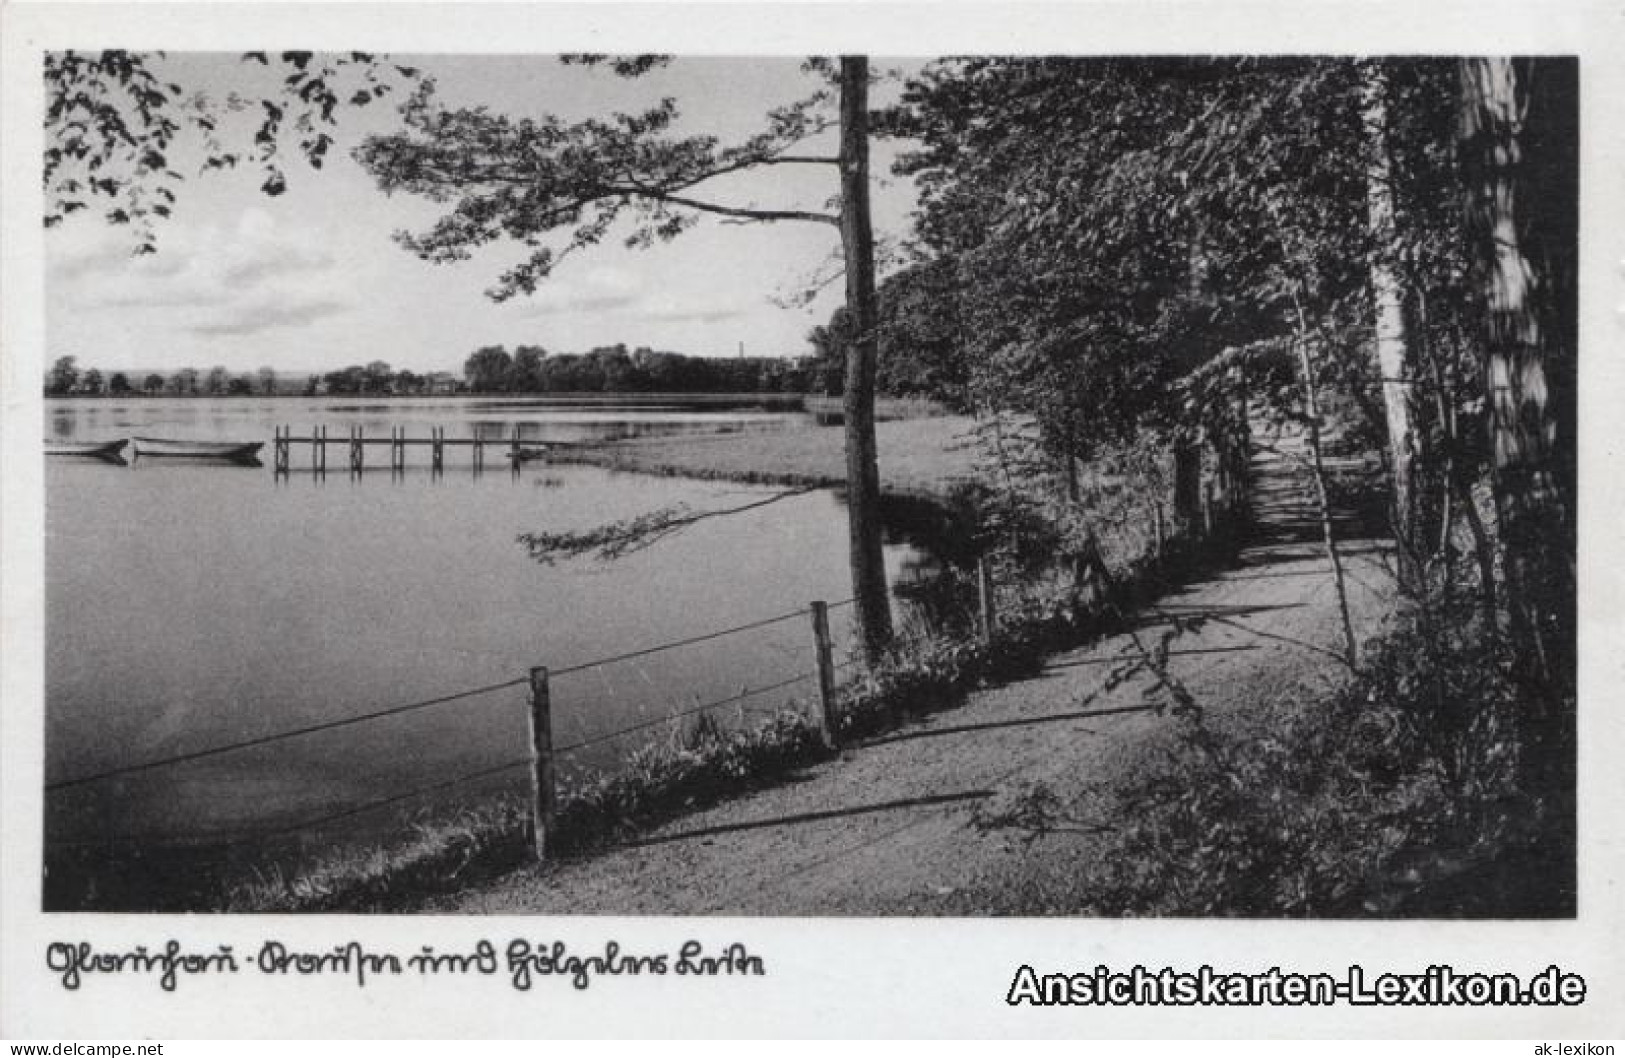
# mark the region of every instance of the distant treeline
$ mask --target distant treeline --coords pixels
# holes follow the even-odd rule
[[[166,373],[110,372],[80,367],[75,356],[59,357],[45,376],[45,395],[126,396],[435,395],[465,393],[774,393],[839,392],[838,365],[818,357],[787,358],[763,357],[708,358],[616,344],[581,353],[549,354],[540,346],[520,345],[510,353],[505,346],[484,346],[467,357],[461,378],[450,372],[417,373],[379,360],[297,378],[265,366],[244,374],[219,365],[205,371],[188,367]]]
[[[825,392],[828,385],[822,363],[811,358],[751,357],[699,357],[641,347],[631,351],[623,344],[599,347],[583,354],[550,354],[540,346],[520,345],[511,353],[503,346],[480,347],[465,360],[463,384],[469,392],[484,393],[620,392],[624,393]]]

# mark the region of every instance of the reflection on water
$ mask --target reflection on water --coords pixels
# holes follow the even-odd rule
[[[427,437],[431,427],[447,427],[447,437],[508,438],[516,426],[526,440],[576,441],[750,429],[807,428],[811,420],[783,399],[726,397],[677,399],[667,396],[587,397],[303,398],[143,398],[46,401],[50,439],[108,440],[138,432],[175,439],[269,441],[276,425],[293,425],[295,436],[309,436],[309,427],[327,425],[331,433],[346,435],[351,427],[360,427],[370,436],[387,436],[391,428],[404,427],[412,437]]]
[[[848,596],[845,517],[833,492],[804,494],[728,518],[708,519],[652,548],[611,564],[538,565],[515,541],[521,532],[579,530],[667,506],[734,507],[770,489],[528,463],[515,472],[463,472],[391,474],[385,446],[365,474],[351,475],[337,452],[327,475],[311,475],[295,445],[290,476],[203,460],[137,459],[128,467],[67,457],[48,460],[46,525],[47,781],[57,781],[522,677],[535,664],[559,669]],[[61,791],[48,799],[48,840],[76,841],[135,835],[193,837],[258,831],[523,757],[526,741],[522,685],[371,723]],[[800,415],[767,411],[577,408],[467,401],[353,405],[238,399],[59,403],[49,409],[54,438],[93,440],[128,434],[219,440],[269,440],[274,425],[327,422],[342,433],[354,422],[383,437],[393,425],[424,438],[434,424],[449,436],[558,440],[694,430],[803,428]],[[812,670],[811,625],[800,617],[742,635],[561,676],[554,681],[555,741],[562,746]],[[581,750],[566,765],[609,765],[626,747],[610,740]],[[848,608],[832,613],[839,651],[850,647]],[[886,551],[892,574],[920,556],[896,543]],[[425,447],[410,450],[415,468],[428,462]],[[772,708],[783,699],[762,698],[750,708]]]

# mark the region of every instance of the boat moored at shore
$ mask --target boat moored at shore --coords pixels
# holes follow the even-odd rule
[[[263,446],[263,442],[222,442],[135,437],[133,453],[138,457],[171,457],[244,461],[255,459],[259,451]]]
[[[44,442],[44,453],[48,455],[105,458],[118,457],[129,442],[123,438],[115,441],[101,442],[54,441],[48,440]]]

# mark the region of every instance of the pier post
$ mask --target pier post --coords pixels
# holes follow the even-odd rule
[[[980,632],[984,642],[991,642],[997,626],[996,605],[991,565],[986,556],[978,558],[977,566]]]
[[[814,635],[816,665],[820,710],[818,719],[820,732],[826,747],[833,748],[835,744],[837,710],[835,694],[834,669],[828,624],[827,605],[824,601],[814,601],[809,605]]]
[[[432,427],[431,432],[431,468],[434,473],[438,474],[443,471],[444,459],[444,427]]]
[[[533,788],[530,825],[530,843],[533,860],[539,864],[545,859],[547,833],[553,822],[555,807],[555,791],[549,672],[546,667],[533,667],[529,673],[531,754]]]
[[[473,470],[477,474],[483,471],[484,455],[484,440],[483,435],[479,434],[477,428],[472,440],[472,461]]]
[[[319,464],[318,469],[321,475],[325,476],[327,462],[326,457],[328,438],[327,428],[324,423],[320,429],[320,443],[316,446],[319,453]]]

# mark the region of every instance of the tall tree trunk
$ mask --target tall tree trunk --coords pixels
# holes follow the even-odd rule
[[[1321,432],[1321,418],[1318,403],[1318,385],[1310,348],[1310,332],[1298,298],[1294,294],[1293,301],[1297,322],[1297,344],[1307,416],[1312,478],[1315,487],[1324,545],[1331,569],[1344,638],[1344,658],[1351,669],[1358,666],[1358,648],[1350,613],[1344,573],[1336,539],[1324,465]]]
[[[1401,570],[1406,582],[1413,582],[1418,569],[1414,559],[1422,553],[1422,531],[1415,477],[1419,451],[1415,426],[1413,377],[1408,355],[1402,288],[1393,263],[1397,255],[1392,166],[1387,144],[1387,89],[1385,73],[1379,61],[1366,65],[1362,94],[1368,223],[1373,244],[1369,271],[1375,311],[1374,346],[1383,395],[1388,439],[1388,457],[1392,489],[1392,520],[1401,558]]]
[[[851,573],[860,641],[866,658],[876,661],[890,641],[892,630],[883,558],[879,482],[874,419],[874,394],[877,352],[878,314],[868,176],[868,59],[863,56],[842,56],[840,62],[840,114],[841,229],[846,283],[846,306],[852,322],[848,333],[844,410]]]
[[[1506,600],[1530,699],[1521,711],[1529,777],[1546,786],[1571,782],[1574,750],[1575,579],[1574,480],[1576,447],[1574,393],[1577,336],[1578,120],[1578,67],[1574,59],[1465,58],[1460,62],[1460,152],[1465,185],[1469,258],[1483,309],[1483,369],[1489,413],[1494,487],[1503,556]]]
[[[1176,436],[1173,447],[1173,507],[1175,521],[1181,532],[1187,532],[1201,523],[1201,447],[1194,438]]]

